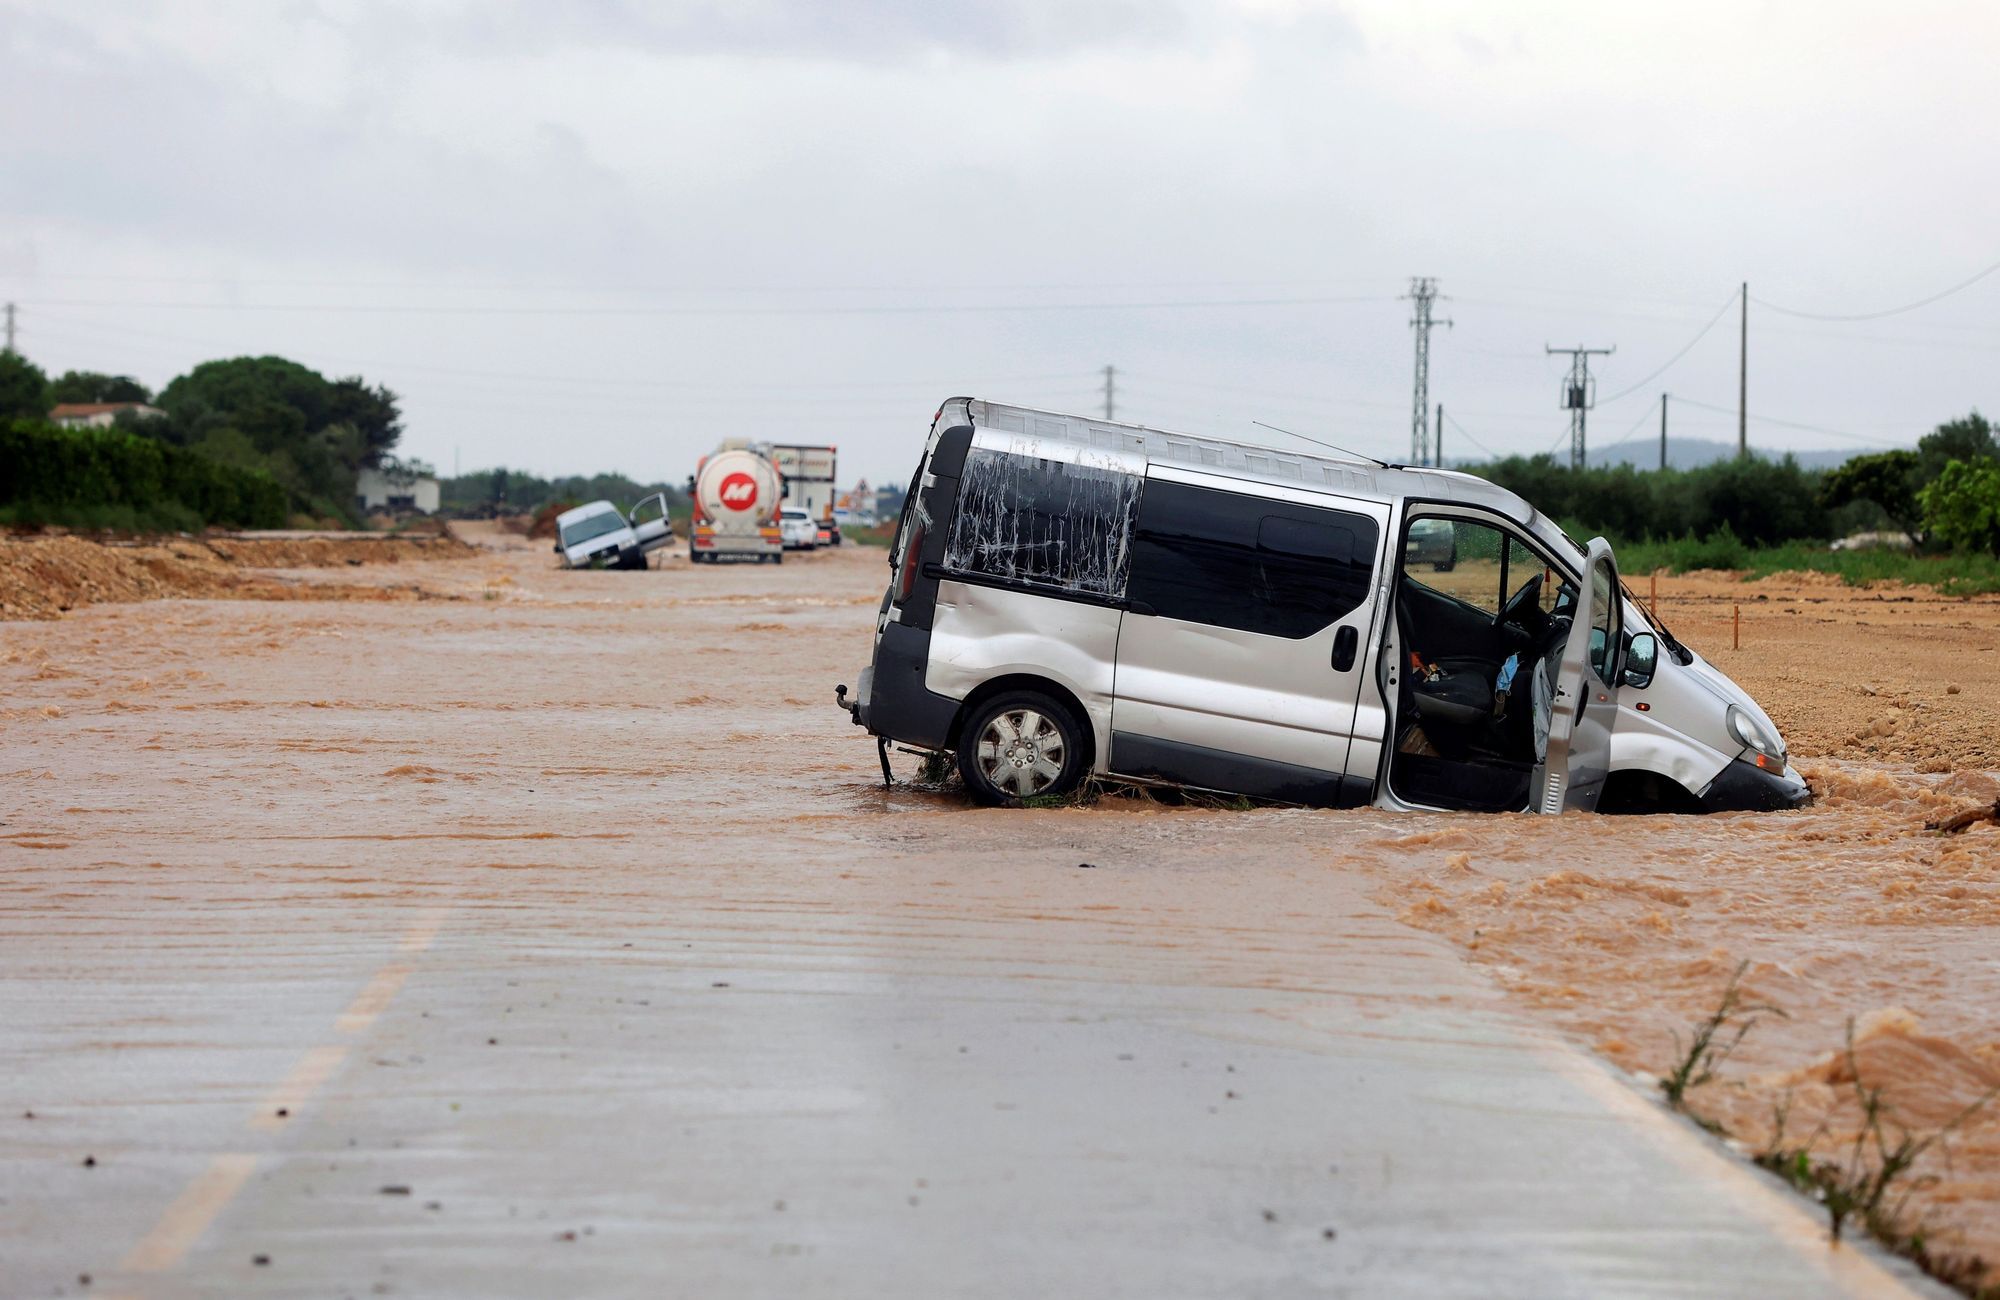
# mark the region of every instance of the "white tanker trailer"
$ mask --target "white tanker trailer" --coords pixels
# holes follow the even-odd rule
[[[702,459],[690,484],[693,515],[690,536],[690,557],[693,562],[714,562],[723,557],[749,557],[781,564],[783,556],[780,522],[782,479],[767,446],[732,440]]]

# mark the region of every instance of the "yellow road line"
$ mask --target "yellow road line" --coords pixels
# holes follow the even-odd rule
[[[309,1049],[283,1081],[266,1098],[250,1122],[252,1129],[267,1130],[283,1126],[302,1104],[340,1065],[348,1050],[345,1045],[324,1045]],[[280,1117],[280,1109],[288,1114]]]
[[[151,1231],[128,1254],[119,1268],[127,1272],[159,1272],[177,1264],[254,1171],[258,1157],[246,1154],[222,1154],[214,1157],[205,1171],[190,1183],[166,1209]]]
[[[393,963],[380,969],[336,1021],[336,1027],[340,1032],[352,1034],[365,1031],[389,1004],[413,970],[411,963]]]
[[[448,909],[438,908],[423,914],[405,933],[399,944],[399,952],[416,953],[427,949],[441,929],[448,914]]]

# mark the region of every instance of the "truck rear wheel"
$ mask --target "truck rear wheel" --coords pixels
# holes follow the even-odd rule
[[[958,748],[958,764],[965,787],[976,801],[991,805],[1019,805],[1024,799],[1068,794],[1082,782],[1085,764],[1082,725],[1058,701],[1034,691],[1011,691],[983,703],[964,724]]]

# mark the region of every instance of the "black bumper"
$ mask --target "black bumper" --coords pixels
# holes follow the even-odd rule
[[[945,748],[961,702],[929,691],[925,685],[930,635],[927,629],[914,629],[892,621],[885,626],[877,645],[866,691],[849,706],[855,722],[874,735],[919,748],[940,749]]]
[[[1728,764],[1698,799],[1702,812],[1754,811],[1778,811],[1798,808],[1810,802],[1813,796],[1806,783],[1788,765],[1782,773],[1769,772],[1740,757]]]

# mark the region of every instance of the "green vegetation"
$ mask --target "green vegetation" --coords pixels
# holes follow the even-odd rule
[[[47,414],[52,405],[48,395],[49,385],[46,374],[19,354],[9,350],[0,350],[0,420],[24,418],[38,418]]]
[[[54,381],[19,353],[0,352],[0,419],[40,420],[58,403],[149,402],[165,413],[157,418],[120,417],[119,429],[254,477],[224,476],[231,482],[275,481],[285,498],[284,516],[300,513],[335,522],[354,522],[356,473],[365,466],[394,465],[392,450],[403,432],[396,394],[356,377],[331,380],[298,363],[274,356],[209,361],[172,381],[155,397],[134,378],[72,370]],[[147,500],[136,494],[51,498],[34,486],[9,483],[4,497],[11,517],[59,507],[66,519],[101,518],[119,521],[157,519],[185,525],[174,499]],[[241,512],[232,507],[188,506],[204,518],[221,519]],[[165,463],[186,463],[173,455]]]
[[[2000,557],[2000,461],[1988,459],[1976,462],[1953,460],[1945,464],[1938,476],[1918,493],[1926,520],[1937,541],[1955,550]]]
[[[1763,1015],[1786,1016],[1782,1010],[1768,1004],[1744,1002],[1739,982],[1748,965],[1747,960],[1736,967],[1725,986],[1716,1010],[1695,1026],[1685,1040],[1676,1031],[1675,1038],[1678,1060],[1672,1069],[1657,1080],[1671,1107],[1685,1112],[1687,1092],[1714,1080],[1716,1073]],[[1694,1117],[1706,1127],[1714,1127],[1709,1122]]]
[[[123,402],[152,403],[153,396],[144,385],[127,376],[115,376],[85,371],[70,371],[49,382],[46,398],[50,405],[69,403],[118,403]]]
[[[2000,592],[2000,558],[1974,553],[1917,553],[1881,548],[1833,551],[1819,545],[1799,542],[1751,549],[1726,530],[1707,538],[1618,543],[1618,566],[1628,580],[1653,571],[1679,573],[1701,569],[1740,570],[1748,581],[1783,572],[1817,572],[1835,575],[1852,587],[1884,582],[1931,586],[1947,595],[1962,596]]]
[[[575,505],[603,498],[628,509],[644,498],[659,492],[666,493],[670,516],[684,533],[689,501],[682,487],[661,482],[641,483],[617,472],[547,479],[503,467],[476,471],[440,480],[441,509],[450,515],[485,516],[504,513],[534,513],[551,504]]]
[[[355,519],[355,479],[361,467],[387,463],[403,429],[396,394],[356,377],[330,380],[303,365],[274,356],[205,362],[167,385],[157,399],[167,418],[142,425],[143,431],[227,465],[265,471],[288,491],[293,508],[321,518]]]
[[[281,527],[287,518],[285,489],[262,471],[223,465],[201,455],[125,429],[63,429],[35,419],[13,419],[0,424],[0,524],[32,527],[53,524],[79,528],[130,531],[185,531],[212,524],[246,527]]]
[[[1860,1120],[1844,1154],[1820,1155],[1818,1150],[1827,1135],[1825,1121],[1798,1146],[1787,1144],[1788,1099],[1776,1108],[1774,1135],[1768,1148],[1754,1157],[1755,1162],[1819,1203],[1827,1214],[1830,1239],[1840,1242],[1850,1222],[1858,1222],[1882,1245],[1917,1264],[1924,1272],[1978,1300],[2000,1298],[2000,1285],[1988,1286],[1989,1269],[1981,1258],[1932,1251],[1921,1221],[1912,1225],[1907,1216],[1909,1192],[1927,1180],[1910,1176],[1916,1162],[2000,1095],[2000,1088],[1988,1090],[1941,1125],[1925,1133],[1900,1123],[1881,1086],[1866,1084],[1855,1050],[1854,1025],[1849,1019],[1846,1037],[1846,1072]]]
[[[1924,1133],[1900,1123],[1881,1086],[1866,1083],[1855,1049],[1854,1024],[1850,1018],[1846,1031],[1845,1075],[1853,1092],[1859,1123],[1844,1155],[1819,1154],[1829,1135],[1826,1120],[1798,1146],[1788,1145],[1789,1095],[1776,1107],[1774,1133],[1767,1148],[1752,1159],[1816,1201],[1827,1213],[1830,1240],[1840,1242],[1850,1222],[1858,1222],[1885,1247],[1911,1260],[1928,1274],[1978,1300],[2000,1300],[2000,1287],[1988,1287],[1986,1262],[1975,1257],[1947,1255],[1928,1249],[1922,1224],[1912,1225],[1907,1216],[1909,1192],[1924,1181],[1910,1177],[1915,1162],[2000,1095],[2000,1088],[1988,1090],[1939,1127]],[[1786,1014],[1774,1005],[1745,1002],[1740,985],[1748,960],[1734,969],[1715,1008],[1684,1036],[1675,1032],[1677,1063],[1657,1080],[1670,1106],[1720,1138],[1729,1136],[1720,1124],[1689,1109],[1688,1093],[1708,1083],[1762,1016]]]
[[[1825,571],[1857,586],[1882,581],[1929,585],[1954,596],[2000,591],[2000,450],[1987,419],[1976,413],[1939,425],[1912,449],[1856,456],[1830,472],[1806,470],[1790,459],[1744,458],[1690,469],[1645,472],[1628,465],[1573,471],[1548,457],[1510,457],[1470,470],[1510,489],[1561,521],[1573,538],[1603,534],[1614,541],[1625,574],[1703,569],[1740,570],[1750,579],[1786,571]],[[1914,549],[1830,550],[1828,540],[1866,531],[1908,534]]]

